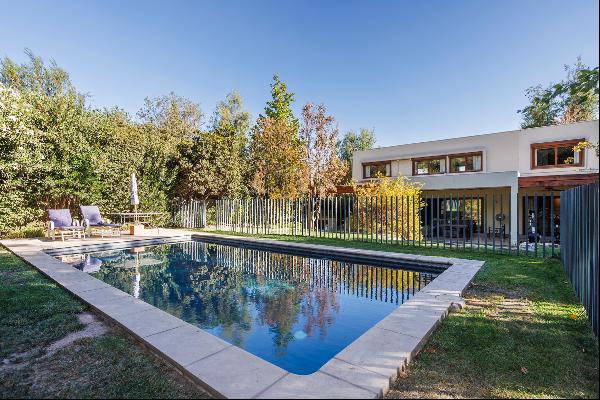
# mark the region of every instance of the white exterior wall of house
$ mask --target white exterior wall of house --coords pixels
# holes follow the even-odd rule
[[[598,158],[592,148],[584,150],[584,166],[535,169],[531,168],[531,144],[577,139],[584,139],[594,143],[598,143],[599,131],[598,120],[585,122],[480,135],[386,147],[363,151],[358,151],[354,154],[352,171],[353,180],[360,183],[374,178],[363,179],[363,163],[379,161],[391,161],[391,177],[405,176],[424,184],[424,190],[449,190],[503,188],[510,189],[511,241],[516,242],[519,228],[518,212],[519,190],[519,177],[532,177],[598,173],[599,165]],[[433,156],[466,153],[482,152],[482,170],[478,172],[447,173],[435,175],[412,176],[412,159]]]

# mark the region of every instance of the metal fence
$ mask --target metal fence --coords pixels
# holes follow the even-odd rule
[[[599,263],[598,255],[599,247],[599,184],[595,183],[590,185],[582,186],[565,191],[561,195],[560,225],[561,233],[561,256],[564,268],[577,295],[586,310],[596,336],[598,335],[598,299],[599,279],[598,275]]]
[[[174,210],[172,219],[173,221],[173,225],[177,227],[188,228],[204,228],[207,224],[207,205],[206,201],[200,200],[191,200],[186,202],[180,203],[174,206]]]
[[[507,192],[492,193],[475,190],[471,191],[438,194],[430,193],[419,196],[391,196],[369,197],[350,195],[342,195],[323,198],[270,199],[261,198],[229,199],[217,200],[215,204],[215,226],[217,230],[251,234],[266,234],[330,238],[388,244],[480,250],[504,253],[521,253],[539,256],[552,256],[558,254],[559,238],[559,195],[553,192],[523,194],[518,199],[516,218],[511,218],[511,196]],[[517,225],[513,230],[512,223]]]

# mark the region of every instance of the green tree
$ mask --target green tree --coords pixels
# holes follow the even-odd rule
[[[225,100],[218,103],[212,119],[212,125],[209,131],[200,131],[191,139],[181,143],[171,163],[171,168],[177,172],[172,189],[173,196],[182,199],[205,199],[217,197],[238,197],[246,193],[246,188],[244,183],[247,162],[245,148],[247,141],[247,135],[250,124],[250,114],[243,109],[243,101],[238,92],[231,92]]]
[[[347,164],[346,174],[343,179],[343,181],[347,182],[351,180],[352,172],[352,160],[353,156],[356,151],[372,149],[374,147],[376,140],[375,134],[373,129],[361,128],[358,134],[354,131],[350,130],[344,135],[342,139],[337,142],[338,153],[341,160]]]
[[[298,196],[302,191],[302,169],[303,145],[299,137],[299,123],[291,109],[291,104],[294,100],[294,94],[287,90],[287,85],[275,75],[271,87],[271,99],[265,108],[265,116],[260,115],[251,133],[249,150],[250,172],[250,185],[257,195],[274,198]]]
[[[266,117],[258,120],[253,132],[250,147],[250,162],[253,168],[251,186],[257,195],[272,198],[293,198],[299,196],[302,192],[302,185],[304,166],[302,161],[304,152],[303,145],[294,132],[294,128],[284,121]]]
[[[536,127],[590,120],[596,119],[598,115],[598,67],[594,68],[586,67],[579,58],[573,66],[564,66],[567,75],[566,79],[556,84],[551,84],[545,88],[540,85],[528,88],[525,93],[530,103],[518,112],[522,115],[523,121],[521,125],[524,128]]]
[[[0,74],[2,93],[0,104],[0,123],[3,128],[0,139],[2,154],[0,161],[0,235],[4,235],[22,225],[43,222],[46,208],[69,207],[77,217],[79,204],[99,204],[105,213],[126,209],[129,205],[129,173],[138,172],[142,208],[155,211],[167,211],[170,201],[168,195],[173,171],[167,168],[166,162],[173,154],[181,138],[190,136],[199,122],[198,113],[191,107],[163,107],[164,112],[151,114],[155,118],[145,123],[135,123],[121,110],[95,110],[86,105],[86,97],[78,92],[71,82],[67,73],[53,62],[47,63],[27,50],[29,61],[20,65],[5,57],[0,64]]]
[[[272,99],[268,101],[264,111],[265,111],[265,116],[280,121],[284,121],[294,128],[297,134],[299,127],[299,121],[294,115],[290,105],[295,101],[294,93],[288,91],[286,83],[280,80],[280,79],[276,73],[273,77],[273,83],[271,83],[271,93]],[[264,117],[260,114],[259,119]]]

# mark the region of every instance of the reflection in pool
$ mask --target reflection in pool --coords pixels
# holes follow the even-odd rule
[[[196,241],[58,257],[103,281],[283,368],[295,374],[308,374],[316,371],[331,358],[414,294],[434,278],[433,274],[355,264]]]

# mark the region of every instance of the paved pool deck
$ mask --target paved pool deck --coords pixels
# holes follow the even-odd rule
[[[105,238],[71,239],[63,242],[44,239],[24,239],[4,240],[0,243],[83,302],[87,304],[101,316],[129,333],[159,356],[165,359],[182,373],[202,386],[214,396],[229,398],[380,398],[388,391],[390,383],[420,350],[454,304],[464,305],[462,294],[484,263],[483,261],[416,255],[289,242],[169,229],[163,229],[142,235]],[[280,247],[305,253],[359,256],[367,259],[411,263],[441,264],[445,269],[436,279],[341,351],[316,372],[309,375],[297,375],[286,371],[205,331],[138,299],[54,258],[51,254],[80,250],[96,250],[137,247],[169,242],[190,240],[195,237],[210,240],[225,240],[264,246],[271,250]]]

